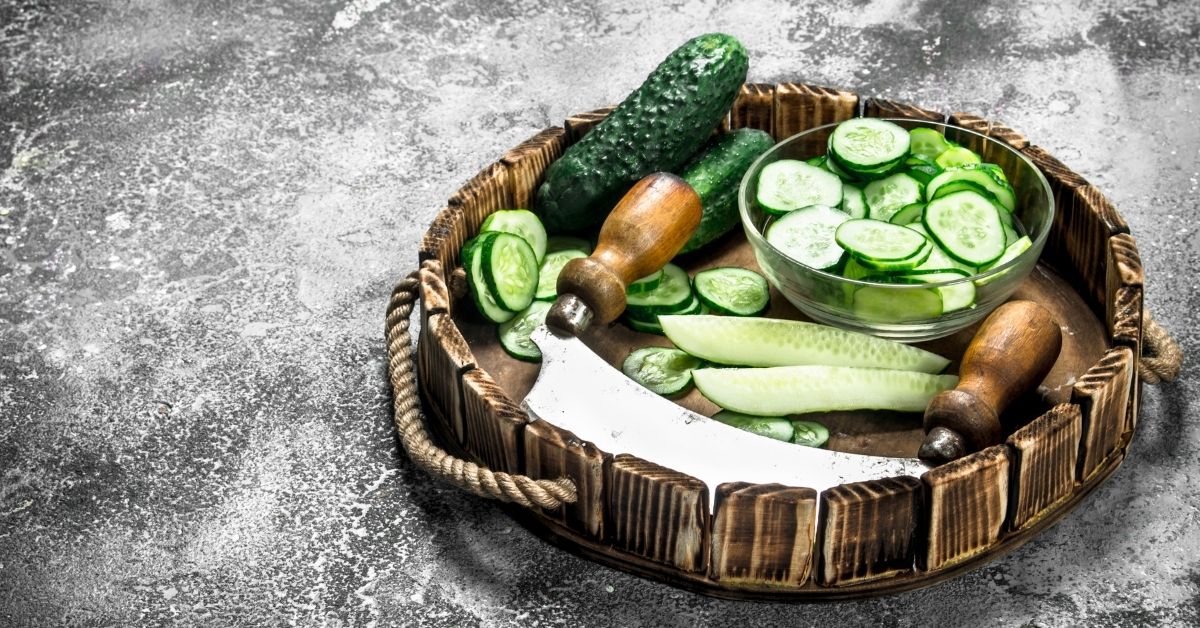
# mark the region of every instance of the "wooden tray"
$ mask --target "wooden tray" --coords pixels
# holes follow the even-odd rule
[[[523,524],[558,545],[608,565],[712,595],[740,598],[818,600],[876,595],[926,586],[976,567],[1016,547],[1061,518],[1120,465],[1136,427],[1139,391],[1136,356],[1140,355],[1143,275],[1135,243],[1124,220],[1096,188],[1009,127],[967,114],[944,115],[900,103],[796,83],[744,85],[722,129],[748,127],[769,131],[777,141],[812,127],[860,115],[945,121],[1000,139],[1024,153],[1047,174],[1058,208],[1042,261],[1014,296],[1043,303],[1064,326],[1063,351],[1044,384],[1005,413],[1008,441],[923,474],[838,486],[820,495],[808,488],[738,483],[719,486],[711,516],[706,488],[699,480],[628,455],[612,456],[545,422],[529,423],[518,405],[535,380],[539,366],[510,359],[499,346],[494,326],[482,320],[462,295],[458,251],[493,210],[530,206],[545,167],[612,110],[603,109],[575,116],[530,138],[484,169],[453,196],[426,233],[420,249],[421,332],[418,342],[418,376],[433,430],[448,450],[496,470],[542,478],[570,477],[578,488],[579,501],[554,510],[510,509]],[[923,436],[919,415],[845,412],[821,415],[831,432],[830,449],[875,455],[914,456]],[[669,343],[661,337],[637,334],[619,324],[589,332],[587,344],[615,365],[635,346]],[[689,271],[730,263],[756,268],[754,257],[739,231],[684,264]],[[923,346],[950,357],[961,356],[973,328]],[[770,316],[804,318],[773,290]],[[710,416],[717,408],[693,391],[679,403]]]

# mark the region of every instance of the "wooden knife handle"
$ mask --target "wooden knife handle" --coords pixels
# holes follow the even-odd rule
[[[1003,304],[986,318],[966,350],[959,370],[960,380],[955,389],[940,393],[932,399],[923,418],[927,436],[919,456],[926,460],[945,461],[999,443],[1003,437],[999,417],[1010,403],[1041,382],[1053,366],[1060,352],[1062,339],[1059,325],[1047,310],[1034,302],[1018,300]],[[949,446],[955,435],[962,443],[956,456]]]
[[[591,256],[572,260],[565,265],[556,282],[560,300],[547,316],[552,325],[565,295],[575,295],[583,300],[591,310],[591,318],[605,324],[612,322],[623,312],[626,304],[626,288],[628,284],[659,269],[674,257],[691,236],[701,219],[701,200],[692,187],[679,177],[668,173],[653,173],[637,182],[614,208],[600,230],[598,244]],[[578,333],[570,325],[558,324],[559,328]]]

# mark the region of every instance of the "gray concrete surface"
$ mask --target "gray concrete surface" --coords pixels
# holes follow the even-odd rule
[[[1112,480],[1057,526],[1011,555],[960,579],[912,594],[862,602],[800,607],[710,600],[582,561],[537,540],[491,504],[432,483],[399,454],[390,421],[381,328],[391,283],[414,267],[418,238],[448,194],[503,150],[569,114],[619,100],[668,51],[689,36],[718,29],[738,35],[752,52],[751,80],[801,80],[890,96],[941,110],[966,110],[1007,121],[1101,187],[1124,213],[1142,247],[1150,307],[1193,356],[1197,352],[1200,159],[1200,8],[1194,2],[979,2],[887,0],[797,3],[671,2],[657,8],[627,0],[489,2],[140,0],[133,2],[5,2],[0,15],[0,625],[428,625],[432,626],[735,625],[1196,625],[1200,620],[1200,499],[1197,495],[1197,374],[1190,365],[1179,383],[1145,391],[1142,428],[1129,459]]]

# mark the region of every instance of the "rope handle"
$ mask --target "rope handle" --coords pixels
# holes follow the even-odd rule
[[[1142,354],[1139,359],[1139,372],[1142,380],[1146,383],[1154,385],[1175,380],[1181,369],[1183,358],[1183,351],[1178,343],[1150,314],[1148,310],[1143,311],[1143,327]]]
[[[389,360],[389,374],[394,396],[394,421],[404,449],[419,468],[433,476],[476,495],[516,503],[529,508],[539,507],[551,509],[577,500],[576,486],[568,477],[546,480],[494,471],[470,461],[453,456],[435,444],[420,414],[420,404],[416,384],[414,358],[412,354],[409,319],[417,299],[418,277],[415,271],[398,283],[391,296],[386,317],[386,335]]]

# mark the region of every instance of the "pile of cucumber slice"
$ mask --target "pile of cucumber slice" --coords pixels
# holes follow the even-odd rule
[[[853,291],[850,299],[855,311],[874,320],[917,320],[975,306],[976,290],[1004,273],[963,281],[1009,262],[1033,245],[1015,216],[1017,198],[1002,169],[962,146],[956,145],[934,129],[921,127],[908,130],[890,121],[858,117],[839,124],[829,137],[827,153],[804,161],[783,159],[767,165],[758,176],[756,202],[771,217],[764,238],[784,255],[806,266],[852,279],[883,284],[934,284],[930,288],[899,291],[865,286]]]
[[[557,279],[563,268],[570,260],[589,256],[592,244],[580,238],[567,236],[548,236],[539,218],[528,210],[514,209],[494,212],[482,223],[479,235],[463,245],[461,254],[471,294],[477,309],[487,320],[497,324],[501,345],[510,356],[521,360],[538,362],[542,356],[529,334],[544,322],[551,303],[557,296]],[[736,316],[755,316],[769,307],[769,290],[765,278],[751,270],[734,267],[712,268],[698,272],[693,279],[678,265],[669,265],[627,286],[627,304],[623,322],[635,331],[663,335],[658,316],[663,315],[714,313]]]
[[[627,290],[627,303],[623,319],[626,324],[636,331],[661,335],[663,331],[659,321],[659,316],[709,313],[736,316],[755,316],[765,311],[769,305],[769,289],[766,279],[755,271],[738,267],[718,267],[699,271],[690,280],[686,271],[674,264],[667,264],[664,268],[630,285]]]

